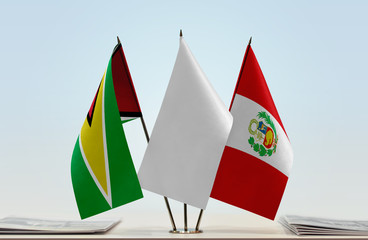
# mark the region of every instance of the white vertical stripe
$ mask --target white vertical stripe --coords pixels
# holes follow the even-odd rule
[[[107,195],[107,200],[110,206],[112,207],[111,185],[110,180],[109,168],[108,153],[106,137],[106,133],[105,116],[105,94],[106,76],[106,70],[105,72],[102,91],[102,121],[103,139],[104,153],[105,161],[105,165],[106,177],[108,194]]]
[[[293,160],[293,152],[289,140],[284,131],[278,122],[270,113],[257,103],[241,95],[236,94],[234,100],[231,111],[234,120],[232,129],[226,145],[239,150],[243,151],[269,164],[277,169],[287,176],[289,176]],[[262,111],[267,112],[270,116],[275,126],[278,138],[276,152],[269,156],[261,156],[256,152],[252,148],[248,141],[249,137],[252,136],[249,132],[248,128],[251,120],[254,119],[258,120],[257,113]]]
[[[103,196],[109,204],[111,208],[112,207],[108,199],[110,198],[106,195],[106,194],[101,185],[97,179],[97,178],[93,172],[91,166],[90,166],[86,157],[84,151],[81,140],[81,138],[79,135],[79,146],[81,151],[82,157],[88,170],[90,174]]]

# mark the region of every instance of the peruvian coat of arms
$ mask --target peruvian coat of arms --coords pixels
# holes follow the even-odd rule
[[[251,135],[248,142],[256,153],[257,152],[260,156],[270,156],[276,152],[276,149],[278,138],[275,126],[268,113],[262,111],[257,113],[257,119],[252,119],[249,124],[248,130]]]

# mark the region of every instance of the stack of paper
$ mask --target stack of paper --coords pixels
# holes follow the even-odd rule
[[[65,234],[98,233],[106,232],[107,231],[117,224],[120,220],[88,221],[69,221],[49,220],[29,218],[11,217],[7,217],[0,220],[0,234],[24,233],[29,234],[29,233],[40,234]]]
[[[322,218],[307,217],[292,215],[283,216],[279,221],[282,225],[294,233],[298,235],[353,235],[357,236],[368,235],[368,221],[360,221],[338,220]]]

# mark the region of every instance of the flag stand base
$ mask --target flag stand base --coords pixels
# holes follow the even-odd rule
[[[169,233],[178,234],[194,234],[203,233],[203,231],[201,230],[190,229],[186,230],[182,229],[178,229],[176,230],[170,230]]]
[[[187,214],[187,205],[188,204],[184,203],[184,229],[176,229],[176,228],[175,224],[171,224],[173,225],[173,229],[169,231],[169,233],[178,234],[194,234],[203,233],[203,231],[199,229],[200,224],[202,215],[203,213],[203,209],[201,209],[197,222],[195,229],[188,229]]]

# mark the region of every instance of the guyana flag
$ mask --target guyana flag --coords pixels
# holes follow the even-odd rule
[[[126,122],[142,116],[140,108],[122,47],[120,41],[114,49],[106,70],[103,76],[92,104],[89,110],[74,148],[71,164],[71,173],[74,192],[80,215],[82,219],[89,217],[136,200],[143,197],[141,189],[132,160],[126,139],[122,124]]]

